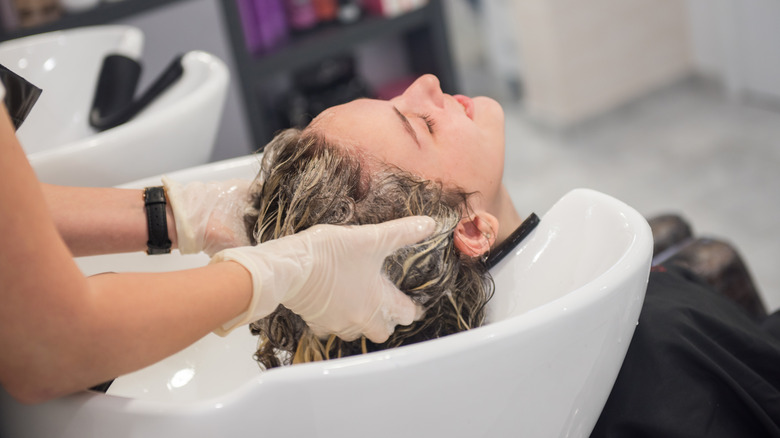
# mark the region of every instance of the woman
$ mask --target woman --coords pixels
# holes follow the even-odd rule
[[[249,229],[260,243],[301,231],[316,224],[368,224],[410,215],[428,214],[439,220],[438,234],[419,248],[429,251],[424,259],[415,254],[397,255],[385,266],[395,284],[424,307],[426,314],[421,321],[394,333],[387,342],[378,345],[362,339],[354,342],[339,336],[320,341],[321,330],[309,323],[312,330],[283,307],[252,326],[262,339],[256,358],[266,368],[286,363],[347,355],[429,339],[480,325],[484,318],[483,306],[491,294],[489,278],[480,260],[496,242],[504,239],[522,222],[501,180],[504,154],[503,111],[493,99],[443,95],[438,87],[438,79],[429,75],[421,78],[402,95],[390,101],[362,99],[328,109],[316,118],[305,131],[291,130],[279,135],[266,147],[260,181],[252,190],[255,194],[255,212],[248,218]],[[221,252],[215,259],[238,259],[245,249]],[[413,276],[404,269],[392,272],[391,265],[405,266],[411,258],[421,263],[412,266]],[[419,290],[420,283],[431,286]]]
[[[454,190],[471,195],[457,208],[461,217],[453,232],[453,244],[462,257],[479,257],[509,234],[522,222],[501,182],[504,150],[503,113],[498,103],[486,98],[473,99],[443,94],[434,76],[422,76],[400,96],[389,101],[359,100],[325,110],[302,132],[285,132],[270,145],[261,176],[266,185],[255,188],[257,222],[250,224],[260,242],[294,232],[300,218],[295,211],[306,211],[308,197],[297,197],[284,192],[296,186],[293,175],[316,161],[309,153],[274,155],[292,145],[318,144],[320,149],[331,149],[333,154],[353,157],[358,170],[346,172],[354,189],[347,206],[338,206],[328,213],[299,223],[304,227],[319,220],[327,222],[341,210],[342,216],[359,222],[361,198],[389,173],[407,174],[442,184],[443,192]],[[780,436],[780,342],[767,334],[744,313],[701,283],[697,278],[670,262],[652,271],[639,324],[617,381],[592,436]],[[299,335],[294,329],[288,331],[272,317],[284,320],[283,312],[253,325],[265,337],[285,341],[288,334]],[[262,347],[257,356],[267,366],[274,364]],[[321,173],[343,173],[334,167],[313,166]],[[341,198],[324,194],[317,205]],[[267,185],[270,180],[293,181],[292,185],[286,183]],[[295,353],[279,341],[277,349]],[[291,199],[305,204],[289,209]],[[319,194],[327,191],[324,184],[315,187]],[[328,345],[319,353],[331,351]]]

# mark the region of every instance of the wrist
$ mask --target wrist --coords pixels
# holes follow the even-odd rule
[[[226,250],[216,254],[209,263],[225,266],[240,267],[244,280],[244,285],[250,296],[249,302],[244,307],[242,312],[213,331],[218,335],[225,336],[237,327],[251,323],[268,315],[278,307],[279,302],[273,294],[273,290],[263,291],[264,287],[274,287],[267,282],[269,270],[262,262],[258,264],[250,255],[238,250]]]
[[[254,280],[250,271],[245,268],[242,264],[231,260],[224,260],[220,262],[211,264],[210,266],[218,267],[222,269],[229,280],[226,279],[224,283],[226,288],[225,293],[230,295],[230,303],[232,310],[229,314],[233,317],[223,323],[212,331],[219,336],[226,336],[236,328],[240,326],[248,324],[254,321],[252,314],[253,306],[258,298],[254,293],[255,287]]]

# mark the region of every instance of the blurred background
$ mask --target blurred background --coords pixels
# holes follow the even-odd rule
[[[543,213],[561,196],[575,187],[593,188],[619,198],[649,217],[665,213],[681,214],[699,236],[710,236],[733,243],[747,262],[768,310],[780,309],[780,231],[776,230],[780,220],[780,83],[780,3],[773,0],[147,0],[0,0],[0,41],[64,28],[111,23],[129,24],[142,29],[146,36],[143,63],[150,80],[177,54],[200,48],[225,60],[231,71],[231,83],[212,161],[244,155],[260,148],[280,128],[305,124],[323,108],[361,96],[391,98],[421,73],[436,73],[445,92],[489,96],[501,101],[506,111],[507,149],[505,180],[520,211]]]

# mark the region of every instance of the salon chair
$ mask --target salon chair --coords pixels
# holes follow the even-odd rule
[[[540,437],[588,437],[613,385],[637,323],[646,288],[653,246],[651,231],[643,217],[622,202],[593,190],[577,189],[563,196],[542,218],[536,229],[492,269],[497,291],[489,306],[489,322],[482,327],[431,341],[348,358],[283,367],[261,372],[252,359],[256,344],[248,329],[237,329],[225,338],[210,334],[192,346],[152,366],[114,380],[106,394],[87,391],[35,406],[22,406],[0,390],[0,437],[178,437],[251,436],[388,437],[410,436],[485,437],[519,436]],[[204,255],[147,256],[141,253],[82,258],[77,261],[85,274],[123,270],[159,271],[203,265],[209,260]],[[178,181],[213,180],[257,175],[258,157],[247,156],[169,174]],[[159,177],[130,184],[135,187],[159,184]]]
[[[228,70],[221,60],[205,52],[193,51],[184,54],[181,60],[182,75],[130,120],[110,129],[99,131],[90,125],[90,114],[103,62],[108,55],[120,55],[133,60],[140,59],[144,39],[141,30],[130,26],[108,25],[72,29],[31,36],[0,43],[0,62],[44,91],[17,134],[20,141],[39,179],[47,183],[88,186],[111,186],[170,171],[207,163],[211,157],[229,80]],[[157,72],[145,72],[153,77]]]

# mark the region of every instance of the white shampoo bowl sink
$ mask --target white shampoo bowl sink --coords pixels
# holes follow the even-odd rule
[[[107,394],[84,392],[35,406],[21,406],[0,390],[1,437],[208,437],[221,436],[414,437],[588,437],[613,385],[637,323],[646,288],[652,252],[652,236],[646,221],[634,209],[604,194],[580,188],[567,194],[546,213],[535,230],[493,270],[497,291],[489,307],[490,323],[474,330],[406,347],[330,361],[298,365],[261,372],[252,359],[256,342],[246,329],[238,329],[224,339],[212,334],[179,353],[145,369],[116,379]],[[206,256],[147,256],[140,253],[79,259],[84,272],[175,269],[207,263]],[[258,168],[257,157],[248,156],[171,174],[176,180],[217,180],[233,176],[252,178]],[[142,181],[137,186],[159,183],[159,179]]]
[[[182,61],[184,72],[183,76],[137,116],[126,123],[99,133],[89,125],[88,119],[98,78],[104,57],[109,54],[120,54],[136,60],[140,58],[143,44],[143,32],[131,26],[111,25],[79,28],[36,35],[0,43],[0,62],[44,91],[17,134],[40,181],[57,184],[91,186],[111,186],[171,171],[207,163],[211,157],[229,80],[228,70],[221,60],[205,52],[193,51],[185,54]],[[145,75],[155,75],[159,73],[146,71]]]

